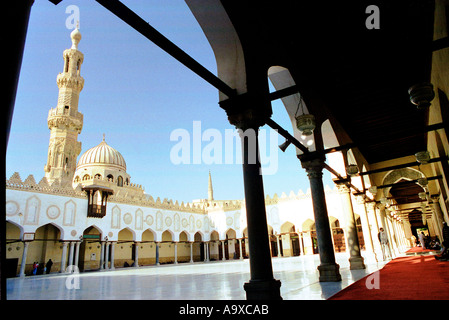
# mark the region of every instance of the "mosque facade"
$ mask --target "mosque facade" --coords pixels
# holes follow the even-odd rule
[[[59,90],[57,107],[49,110],[48,123],[50,134],[47,163],[44,168],[44,177],[38,181],[31,175],[23,179],[17,171],[6,182],[6,250],[7,274],[23,276],[31,274],[34,261],[44,265],[50,258],[53,262],[51,272],[65,272],[69,266],[75,266],[82,271],[115,269],[127,266],[136,267],[169,263],[189,263],[248,258],[245,200],[214,200],[211,172],[208,178],[208,198],[187,203],[153,197],[145,192],[143,186],[132,182],[127,170],[125,159],[120,152],[107,144],[105,137],[98,145],[87,150],[77,159],[81,152],[81,143],[77,140],[83,125],[83,116],[78,110],[78,101],[85,81],[80,74],[84,56],[77,48],[82,36],[77,28],[71,34],[72,47],[63,52],[64,61],[63,72],[56,77]],[[364,256],[370,255],[377,259],[383,259],[377,236],[380,226],[387,229],[393,253],[397,253],[410,245],[411,234],[408,222],[392,214],[383,212],[374,204],[366,203],[343,188],[325,186],[325,193],[335,252],[345,252],[357,245]],[[266,196],[265,202],[271,251],[273,257],[308,255],[317,254],[318,250],[311,194],[310,190]],[[348,231],[355,225],[358,243],[348,242]],[[348,216],[346,197],[349,193],[352,216]],[[435,234],[432,221],[428,221],[429,233]]]

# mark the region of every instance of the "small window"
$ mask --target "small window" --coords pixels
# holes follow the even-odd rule
[[[123,185],[123,180],[122,176],[118,176],[117,181],[117,186],[122,187]]]
[[[113,175],[109,174],[107,177],[109,181],[113,182],[114,180]]]

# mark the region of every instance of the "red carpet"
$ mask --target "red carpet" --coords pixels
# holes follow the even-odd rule
[[[358,281],[329,298],[329,300],[449,300],[449,262],[437,261],[432,254],[425,256],[414,256],[397,258],[391,261],[380,270]],[[373,289],[368,289],[367,285]]]
[[[414,247],[406,251],[406,253],[413,253],[430,252],[437,252],[440,250],[424,249],[423,251],[422,247]]]

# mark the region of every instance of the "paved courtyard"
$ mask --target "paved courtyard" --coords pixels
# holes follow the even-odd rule
[[[92,300],[125,299],[148,300],[158,299],[167,300],[244,300],[246,295],[242,285],[250,279],[249,260],[233,261],[153,266],[135,268],[117,269],[112,271],[88,272],[75,275],[54,274],[7,279],[7,299],[12,300],[30,299],[35,300],[52,300],[56,299],[67,300]],[[319,283],[316,268],[319,264],[319,255],[279,258],[273,258],[272,262],[275,279],[282,280],[281,293],[284,300],[319,300],[326,299],[359,279],[383,267],[386,262],[377,262],[366,257],[366,270],[349,270],[348,254],[339,252],[336,256],[337,262],[340,266],[342,281],[337,283]]]

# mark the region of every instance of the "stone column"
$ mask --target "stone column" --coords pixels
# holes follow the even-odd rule
[[[21,277],[25,277],[25,272],[27,256],[28,247],[30,242],[28,241],[24,241],[24,248],[23,250],[21,264],[19,276]]]
[[[110,242],[106,241],[105,244],[105,260],[104,258],[105,264],[105,270],[108,270],[109,268],[109,250]]]
[[[114,270],[115,269],[114,262],[115,256],[114,258],[115,252],[115,246],[116,242],[114,241],[115,242],[111,242],[111,253],[110,258],[111,262],[110,260],[111,265],[110,266],[110,270]]]
[[[361,255],[356,224],[353,208],[350,190],[349,185],[348,187],[349,180],[345,180],[343,181],[334,181],[340,194],[340,197],[342,201],[343,209],[345,220],[348,249],[350,256],[349,261],[351,270],[361,269],[365,269],[364,260]]]
[[[78,263],[79,265],[79,249],[81,242],[82,241],[76,241],[75,246],[75,258],[74,265],[78,268],[79,268]]]
[[[243,161],[243,172],[248,236],[250,267],[251,278],[249,282],[244,284],[244,287],[248,300],[263,299],[282,299],[280,293],[281,282],[274,279],[273,275],[269,243],[264,191],[262,174],[259,159],[258,132],[258,127],[253,127],[240,132],[240,136],[242,145]]]
[[[281,238],[280,240],[281,235],[276,235],[277,241],[277,247],[278,253],[278,257],[282,257],[281,251],[280,248],[280,244]]]
[[[222,248],[222,259],[223,261],[226,260],[225,255],[225,240],[221,240]]]
[[[358,204],[362,205],[363,212],[361,216],[361,220],[364,239],[365,240],[366,254],[371,254],[373,255],[376,262],[378,261],[376,253],[374,249],[374,244],[372,236],[371,227],[368,216],[368,212],[366,206],[365,199],[365,195],[360,195],[356,197]]]
[[[75,242],[71,241],[70,242],[69,253],[68,266],[71,266],[73,265],[74,251],[74,246]],[[74,267],[70,267],[70,271],[72,272],[76,271],[72,268]]]
[[[134,244],[134,258],[135,256],[134,267],[136,268],[140,267],[139,266],[138,262],[139,242],[134,242],[135,246]]]
[[[240,256],[239,259],[242,260],[243,260],[243,256],[242,245],[242,239],[237,240],[239,241]]]
[[[105,250],[104,245],[105,247],[105,242],[101,241],[101,245],[100,260],[100,271],[104,270],[104,256]]]
[[[439,203],[438,198],[434,198],[433,197],[432,202],[430,205],[434,214],[435,218],[436,216],[437,227],[438,225],[437,231],[440,241],[443,241],[442,233],[442,229],[444,220],[442,211]]]
[[[298,239],[300,247],[300,255],[305,255],[305,251],[302,237],[304,233],[300,232],[298,234]]]
[[[157,242],[155,242],[155,253],[156,265],[160,265],[159,258],[159,243]]]
[[[382,250],[378,235],[380,231],[380,228],[378,224],[377,213],[376,203],[377,202],[373,201],[372,202],[368,202],[366,203],[369,213],[371,213],[371,219],[373,223],[373,233],[374,231],[373,238],[374,236],[373,244],[377,259],[379,260],[380,257],[382,257]]]
[[[393,250],[392,234],[391,234],[386,215],[385,205],[382,205],[379,207],[381,224],[384,230],[387,234],[388,240],[388,247],[390,254],[390,255],[393,260],[393,255],[395,255],[395,253]]]
[[[320,266],[318,266],[319,274],[319,281],[324,282],[341,281],[341,276],[339,272],[339,265],[336,263],[333,244],[325,198],[325,194],[322,179],[322,173],[324,162],[324,158],[318,158],[313,160],[301,161],[302,167],[306,170],[310,183],[313,206],[320,259]]]
[[[194,242],[190,242],[190,263],[191,263],[195,262],[193,260],[193,246]]]
[[[64,241],[63,242],[63,248],[61,256],[60,271],[58,272],[63,273],[65,272],[67,255],[67,248],[68,242]]]
[[[174,264],[178,264],[177,257],[177,242],[173,242],[174,244]]]

